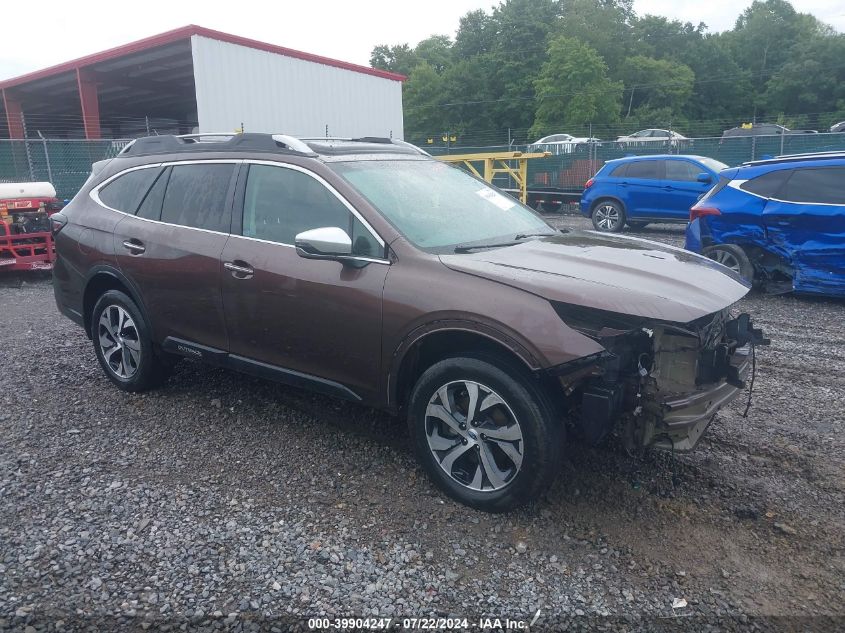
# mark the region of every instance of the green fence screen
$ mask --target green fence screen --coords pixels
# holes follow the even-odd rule
[[[17,182],[48,181],[53,184],[60,199],[71,199],[84,183],[91,171],[92,163],[115,156],[129,141],[123,140],[83,141],[79,140],[42,140],[0,140],[0,182]]]
[[[703,138],[679,140],[672,143],[658,142],[647,142],[624,144],[608,141],[592,145],[587,145],[534,148],[530,146],[450,147],[423,147],[433,155],[512,151],[539,151],[543,149],[555,151],[550,157],[530,161],[528,168],[529,187],[549,187],[572,191],[581,191],[585,182],[600,169],[606,161],[632,155],[667,154],[688,154],[709,157],[720,161],[732,167],[748,161],[774,157],[783,154],[794,154],[830,151],[845,151],[845,133],[826,134],[801,134],[763,137]],[[512,187],[511,183],[496,181],[497,186]]]
[[[748,161],[785,154],[827,151],[845,151],[845,133],[832,134],[797,134],[780,137],[702,138],[681,140],[670,144],[655,142],[621,145],[615,142],[603,142],[594,145],[564,146],[556,153],[546,158],[532,160],[529,164],[529,187],[550,187],[571,191],[581,191],[585,182],[608,160],[631,155],[660,154],[691,154],[710,157],[732,166]],[[30,139],[24,140],[0,140],[0,182],[51,181],[55,187],[60,198],[68,199],[74,196],[89,175],[92,163],[115,156],[129,140],[103,140],[99,141]],[[478,147],[458,146],[448,147],[423,145],[431,154],[515,151],[533,151],[532,147],[502,145]],[[495,184],[504,187],[512,186],[506,176]]]

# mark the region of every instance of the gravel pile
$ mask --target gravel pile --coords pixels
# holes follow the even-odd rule
[[[31,280],[0,286],[0,630],[148,629],[259,630],[307,628],[307,617],[467,617],[471,624],[481,616],[530,620],[540,611],[533,630],[588,628],[652,630],[671,622],[688,629],[769,629],[796,622],[812,631],[845,623],[845,323],[842,302],[753,295],[741,304],[772,337],[773,346],[759,352],[755,400],[748,418],[743,420],[744,399],[719,416],[699,450],[691,455],[628,457],[612,442],[597,449],[571,444],[559,479],[545,499],[507,516],[484,515],[451,502],[432,487],[413,459],[403,423],[369,409],[185,361],[163,390],[142,395],[121,394],[104,378],[83,331],[57,314],[48,281]],[[678,244],[681,228],[663,225],[638,234]],[[563,225],[587,227],[582,218],[557,218]]]

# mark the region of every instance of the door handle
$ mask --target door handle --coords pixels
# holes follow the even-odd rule
[[[671,186],[664,186],[663,189],[667,191],[673,191],[675,188]]]
[[[254,269],[250,265],[245,262],[224,262],[223,267],[232,272],[232,276],[239,279],[243,279],[251,277],[254,273]]]
[[[146,250],[144,245],[140,241],[133,239],[129,240],[125,240],[122,242],[123,246],[133,254],[138,255],[143,254]]]

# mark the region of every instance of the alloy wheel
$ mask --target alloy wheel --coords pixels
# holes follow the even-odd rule
[[[439,388],[430,399],[426,410],[425,427],[428,446],[442,470],[459,484],[473,490],[485,492],[498,490],[508,485],[519,472],[523,462],[524,442],[521,427],[514,413],[501,396],[492,389],[474,381],[463,380],[450,382]]]
[[[735,255],[729,251],[720,249],[714,249],[708,253],[708,256],[715,261],[741,275],[741,264]]]
[[[596,208],[594,214],[596,225],[603,230],[611,231],[617,227],[620,221],[620,216],[619,211],[614,205],[608,204],[604,204]]]
[[[123,307],[116,305],[110,305],[102,311],[98,325],[98,339],[101,353],[111,371],[120,378],[129,379],[135,374],[139,367],[141,356],[141,345],[137,327],[133,319]]]

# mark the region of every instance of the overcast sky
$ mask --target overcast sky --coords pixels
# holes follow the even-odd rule
[[[148,0],[138,3],[91,1],[39,0],[33,2],[16,2],[4,12],[3,44],[0,50],[0,79],[12,77],[192,23],[292,48],[367,65],[372,46],[383,43],[414,43],[432,34],[454,35],[460,17],[468,11],[479,8],[489,10],[496,2],[492,0],[429,0],[422,2],[399,0],[296,0],[217,2],[210,0]],[[751,4],[751,0],[634,0],[637,14],[652,13],[695,23],[704,22],[713,32],[730,28],[741,11]],[[794,0],[793,4],[799,11],[812,13],[841,31],[845,31],[845,2],[841,0]]]

